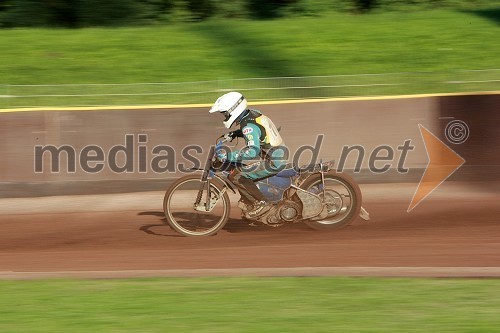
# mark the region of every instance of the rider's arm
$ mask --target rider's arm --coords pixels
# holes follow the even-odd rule
[[[228,156],[228,160],[234,162],[254,159],[259,156],[260,150],[260,142],[261,130],[256,124],[248,123],[242,130],[246,142],[246,146],[240,150],[230,152]]]

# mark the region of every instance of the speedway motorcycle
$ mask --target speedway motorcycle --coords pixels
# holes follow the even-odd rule
[[[258,188],[272,205],[271,209],[260,216],[252,217],[247,215],[247,207],[240,199],[238,206],[242,212],[242,218],[253,224],[261,224],[273,227],[277,227],[292,223],[302,222],[314,229],[322,231],[336,230],[347,226],[359,216],[366,220],[370,217],[361,205],[362,199],[360,188],[350,176],[333,170],[333,162],[318,164],[305,168],[290,165],[274,176],[257,181]],[[215,152],[231,139],[226,136],[218,137],[215,146],[211,147],[205,167],[198,172],[182,177],[173,183],[166,191],[163,204],[166,220],[173,229],[185,236],[207,236],[214,235],[224,227],[229,218],[231,205],[228,192],[231,191],[236,194],[236,186],[227,178],[233,168],[241,167],[245,164],[219,161]]]

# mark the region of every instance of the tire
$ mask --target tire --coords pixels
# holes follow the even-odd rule
[[[306,225],[316,230],[325,231],[337,230],[345,227],[354,221],[359,215],[361,209],[362,197],[360,189],[356,182],[349,175],[330,171],[324,174],[326,195],[332,204],[327,208],[332,211],[327,217],[320,220],[309,219],[304,221]],[[300,186],[302,189],[310,191],[318,186],[318,195],[324,196],[319,186],[322,184],[320,173],[311,176],[304,181]],[[344,200],[349,198],[349,206],[343,211]],[[346,193],[341,193],[340,188],[344,188]],[[339,203],[343,204],[339,209],[338,205]],[[333,190],[331,184],[335,185]]]
[[[163,207],[165,216],[169,226],[179,233],[186,236],[207,236],[214,235],[223,228],[229,219],[230,209],[230,200],[228,195],[225,191],[222,196],[218,195],[227,187],[219,181],[215,179],[210,179],[212,197],[216,200],[214,208],[209,212],[201,212],[194,209],[194,205],[201,183],[201,175],[197,174],[182,177],[173,183],[167,190],[164,197]],[[204,190],[201,203],[205,203],[206,199],[206,190]]]

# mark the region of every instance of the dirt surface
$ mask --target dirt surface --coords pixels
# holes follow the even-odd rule
[[[312,275],[322,267],[324,274],[335,272],[334,268],[351,268],[335,271],[349,275],[358,275],[351,267],[371,267],[373,274],[366,270],[367,275],[391,275],[386,268],[407,268],[428,267],[463,267],[470,271],[471,267],[500,267],[500,196],[496,188],[468,187],[458,191],[450,185],[447,192],[437,192],[410,213],[406,213],[413,186],[390,192],[387,186],[362,187],[364,194],[364,205],[373,219],[367,222],[359,219],[345,229],[331,233],[323,233],[312,230],[301,223],[278,228],[248,226],[239,219],[238,209],[233,207],[230,220],[225,229],[215,236],[203,238],[183,238],[165,225],[161,204],[161,193],[149,194],[144,209],[137,209],[138,204],[126,206],[126,201],[110,210],[108,205],[96,210],[70,212],[61,208],[59,212],[49,207],[48,201],[43,202],[47,212],[43,212],[28,200],[17,202],[20,208],[14,213],[15,201],[6,202],[11,209],[5,209],[0,216],[0,271],[5,274],[14,272],[133,271],[156,271],[177,270],[178,275],[188,275],[189,269],[208,269],[205,275],[217,275],[215,269],[228,269],[303,268],[295,271],[295,275],[307,275],[307,266]],[[479,268],[476,275],[472,269],[471,275],[483,276]],[[151,198],[158,200],[150,203]],[[266,274],[261,270],[259,275]]]

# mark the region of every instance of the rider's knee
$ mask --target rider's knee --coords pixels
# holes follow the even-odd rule
[[[242,173],[235,170],[229,174],[228,179],[233,183],[237,185],[241,185],[245,184],[245,181],[246,179]]]
[[[235,171],[231,172],[230,172],[227,178],[232,182],[235,183],[235,179],[236,173]]]

